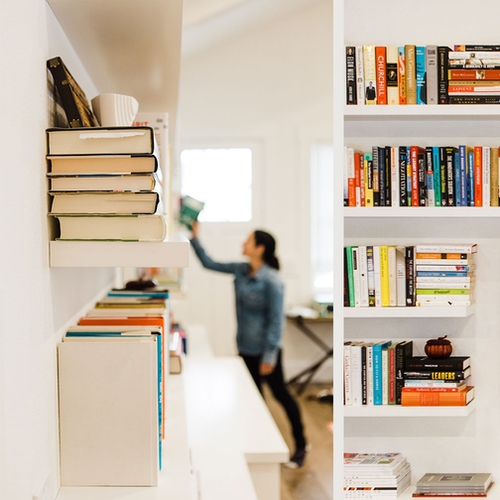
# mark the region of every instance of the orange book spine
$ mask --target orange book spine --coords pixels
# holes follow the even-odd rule
[[[401,406],[465,406],[471,401],[473,386],[469,386],[465,389],[457,392],[443,391],[409,391],[404,388],[402,390]]]
[[[447,259],[465,259],[467,258],[467,254],[455,253],[421,253],[421,252],[416,254],[416,258],[419,259],[434,259],[438,260]]]
[[[482,198],[482,180],[483,176],[482,171],[482,146],[475,146],[474,149],[474,205],[480,207],[483,205]]]
[[[376,46],[375,49],[376,73],[377,99],[377,104],[382,105],[387,105],[387,83],[386,76],[386,46]]]

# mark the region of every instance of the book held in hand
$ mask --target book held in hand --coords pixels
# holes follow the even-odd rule
[[[179,216],[179,222],[186,227],[191,230],[191,224],[197,220],[200,213],[204,207],[204,202],[198,200],[190,196],[187,195],[182,198],[181,202],[181,206]]]

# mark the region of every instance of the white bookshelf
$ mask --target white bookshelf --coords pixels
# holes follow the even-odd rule
[[[433,318],[464,318],[472,315],[475,311],[475,305],[461,307],[373,307],[345,307],[343,311],[344,318]]]
[[[334,378],[342,381],[342,349],[344,340],[361,340],[384,336],[395,341],[413,338],[417,355],[423,354],[425,340],[445,333],[453,342],[454,354],[472,356],[472,383],[475,387],[475,400],[465,407],[346,407],[339,404],[334,407],[335,436],[334,451],[336,463],[342,463],[342,451],[399,451],[405,455],[412,467],[412,484],[398,499],[410,499],[416,482],[425,472],[442,472],[444,463],[448,472],[482,471],[495,473],[500,467],[500,458],[496,452],[500,445],[500,436],[489,423],[493,415],[500,415],[500,401],[490,395],[497,393],[498,370],[496,357],[500,344],[497,326],[500,322],[500,311],[497,298],[500,291],[500,265],[498,261],[500,209],[487,207],[391,207],[361,208],[343,207],[342,170],[344,144],[367,152],[374,146],[422,145],[456,146],[460,144],[500,146],[500,106],[465,106],[445,105],[381,106],[345,105],[345,45],[376,45],[433,44],[450,46],[460,43],[498,44],[498,32],[492,19],[472,28],[466,16],[453,16],[455,22],[444,22],[452,13],[467,12],[468,4],[463,0],[434,3],[432,16],[422,5],[383,0],[374,8],[365,0],[334,2],[334,88],[335,276],[334,302],[343,304],[343,245],[370,244],[406,244],[473,241],[478,243],[476,262],[476,301],[474,306],[450,310],[446,308],[378,308],[335,308]],[[342,467],[334,469],[334,497],[342,498]],[[489,0],[486,5],[492,17],[500,12],[498,5]],[[342,384],[336,383],[334,401],[342,401]],[[397,13],[400,22],[394,23],[388,12]]]
[[[49,241],[49,255],[51,267],[181,267],[189,267],[189,241],[185,238],[180,237],[176,238],[172,237],[162,242],[118,242],[96,241]]]

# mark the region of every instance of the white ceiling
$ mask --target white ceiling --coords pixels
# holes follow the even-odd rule
[[[262,23],[266,23],[283,16],[295,10],[309,6],[320,0],[183,0],[183,28],[182,55],[186,57],[230,37],[236,33],[253,28]]]

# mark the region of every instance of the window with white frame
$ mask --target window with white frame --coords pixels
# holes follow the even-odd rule
[[[333,218],[333,144],[316,144],[311,147],[311,255],[312,289],[315,296],[333,297]]]
[[[243,147],[241,148],[228,148],[184,149],[181,153],[181,194],[190,196],[204,202],[204,208],[199,218],[203,222],[247,222],[252,220],[252,149]]]

